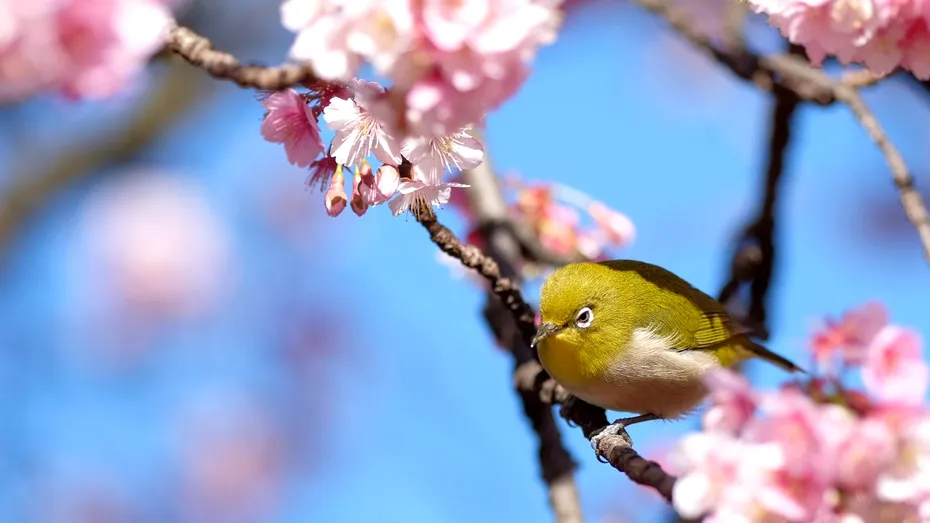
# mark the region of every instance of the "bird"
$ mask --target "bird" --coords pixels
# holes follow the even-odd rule
[[[665,268],[639,260],[612,260],[608,261],[570,263],[558,268],[547,277],[540,289],[540,323],[530,345],[537,349],[540,362],[551,377],[570,393],[586,402],[608,410],[636,414],[631,417],[617,419],[590,440],[596,452],[599,440],[609,435],[625,434],[625,427],[645,421],[681,419],[696,410],[709,393],[702,378],[711,369],[729,368],[749,358],[758,358],[790,372],[805,372],[799,366],[752,340],[750,331],[735,322],[724,305]]]

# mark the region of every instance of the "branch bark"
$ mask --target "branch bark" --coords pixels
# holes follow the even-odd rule
[[[207,73],[214,78],[231,81],[242,87],[276,91],[285,89],[292,86],[320,82],[309,66],[293,64],[283,64],[279,66],[246,65],[239,62],[232,54],[214,49],[210,40],[186,27],[175,24],[170,28],[165,44],[167,48],[191,64]]]

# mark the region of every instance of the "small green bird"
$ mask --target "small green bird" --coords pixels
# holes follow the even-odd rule
[[[723,305],[664,268],[640,261],[615,260],[595,263],[587,262],[568,264],[554,271],[542,285],[540,303],[541,324],[533,340],[545,370],[569,392],[587,402],[605,409],[640,414],[633,417],[618,420],[591,441],[596,450],[597,440],[608,434],[618,434],[625,426],[647,420],[681,418],[697,408],[708,393],[701,377],[711,368],[730,367],[748,358],[760,358],[791,372],[802,370],[792,362],[752,341],[745,330],[736,325]]]

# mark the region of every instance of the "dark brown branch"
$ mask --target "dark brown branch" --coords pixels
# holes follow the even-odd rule
[[[241,87],[275,91],[298,85],[316,83],[320,81],[313,73],[309,66],[292,64],[276,66],[247,65],[241,64],[232,54],[214,49],[210,40],[186,27],[175,25],[170,30],[165,43],[166,47],[196,67],[206,72],[214,78],[232,81]]]
[[[774,237],[776,222],[776,204],[784,170],[787,152],[791,137],[791,131],[797,108],[801,101],[793,91],[779,87],[775,89],[768,149],[761,202],[753,220],[743,231],[732,259],[728,280],[719,293],[718,300],[728,305],[738,321],[762,339],[768,339],[767,310],[768,290],[771,284],[776,253]],[[746,284],[750,286],[748,307],[744,304],[738,307],[734,306],[733,301],[737,294]],[[795,48],[791,51],[796,54],[799,49]]]
[[[492,293],[499,298],[516,321],[522,337],[529,342],[535,334],[535,314],[531,306],[523,300],[522,295],[512,279],[502,276],[500,267],[497,262],[485,254],[476,246],[462,243],[453,232],[438,222],[434,214],[429,212],[419,213],[418,220],[428,231],[432,242],[438,246],[443,252],[457,259],[465,266],[474,270],[489,282]]]

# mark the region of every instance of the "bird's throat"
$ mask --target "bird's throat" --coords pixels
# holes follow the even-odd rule
[[[554,379],[567,388],[575,386],[583,386],[601,377],[611,363],[611,358],[609,354],[602,354],[595,351],[582,349],[559,336],[552,336],[540,344],[538,348],[540,360],[546,370]]]

